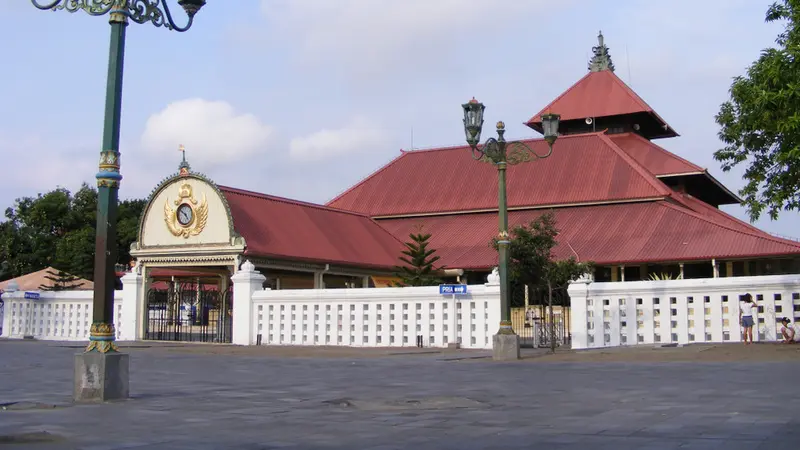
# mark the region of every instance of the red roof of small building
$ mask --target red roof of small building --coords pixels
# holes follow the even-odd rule
[[[494,165],[473,160],[469,147],[451,147],[438,149],[403,152],[400,156],[358,184],[329,202],[328,206],[359,212],[374,217],[468,211],[498,210],[498,173]],[[647,171],[603,133],[564,136],[559,138],[550,157],[508,167],[507,173],[508,208],[639,200],[668,197],[672,191]],[[541,155],[547,152],[547,144],[542,138],[523,141]]]
[[[665,121],[640,97],[612,71],[607,70],[588,73],[558,97],[531,118],[526,124],[528,125],[541,124],[541,115],[550,112],[559,114],[561,121],[575,120],[642,113],[648,113],[661,123],[667,125]]]
[[[548,211],[553,211],[559,231],[558,245],[554,250],[557,260],[575,256],[581,261],[593,261],[598,264],[624,264],[739,258],[800,254],[800,243],[772,237],[762,232],[697,213],[685,207],[664,200],[643,202],[514,211],[509,212],[509,227],[526,224]],[[469,269],[488,269],[497,265],[499,254],[488,245],[492,238],[498,234],[498,216],[492,213],[475,213],[471,214],[390,219],[380,220],[381,225],[398,236],[403,236],[419,225],[424,225],[424,231],[432,235],[430,245],[442,259],[438,262],[450,268]]]
[[[344,211],[320,205],[282,198],[223,186],[218,186],[229,204],[235,229],[246,241],[246,255],[383,268],[395,266],[404,247],[402,243],[367,216],[349,211]]]

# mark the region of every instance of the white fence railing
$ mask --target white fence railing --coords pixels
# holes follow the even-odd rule
[[[25,298],[25,292],[7,292],[2,295],[4,305],[0,317],[3,337],[16,338],[32,337],[44,340],[75,341],[88,340],[93,310],[92,305],[93,291],[74,291],[38,292],[39,298],[33,299]],[[115,319],[118,339],[122,330],[122,291],[115,291]]]
[[[492,348],[492,335],[496,333],[499,321],[499,286],[470,285],[467,295],[439,295],[437,286],[403,288],[258,291],[253,294],[254,320],[254,340],[269,345],[312,345],[390,347],[415,346],[419,344],[426,347],[444,347],[458,343],[463,348]]]
[[[769,276],[656,281],[598,283],[575,282],[570,287],[572,348],[578,349],[645,344],[672,344],[738,342],[742,341],[742,329],[739,322],[740,295],[751,293],[758,304],[754,340],[776,341],[777,337],[777,318],[788,317],[794,321],[800,319],[800,275]]]

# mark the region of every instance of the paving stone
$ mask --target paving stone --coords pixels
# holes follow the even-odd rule
[[[61,442],[31,444],[30,449],[239,449],[243,450],[289,448],[320,449],[488,448],[601,449],[678,449],[795,448],[800,439],[800,416],[786,414],[779,404],[800,404],[800,391],[787,373],[800,373],[800,360],[712,362],[548,362],[545,356],[508,365],[433,352],[398,355],[383,351],[365,357],[350,349],[343,356],[327,357],[320,351],[312,357],[294,357],[284,348],[279,356],[261,356],[252,350],[226,346],[144,346],[129,349],[131,400],[91,405],[71,405],[72,363],[76,350],[53,342],[0,341],[0,404],[58,405],[50,409],[28,408],[0,411],[0,435],[45,431],[63,437]]]

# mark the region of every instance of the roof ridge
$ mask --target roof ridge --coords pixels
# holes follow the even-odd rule
[[[385,170],[392,165],[398,161],[409,152],[403,152],[401,149],[401,154],[393,158],[383,166],[364,177],[359,181],[355,184],[346,189],[325,203],[325,206],[327,207],[334,208],[329,206],[332,203],[339,200],[343,197],[364,184],[369,180]]]
[[[702,172],[706,172],[707,170],[676,154],[658,145],[636,133],[632,132],[627,132],[623,133],[616,134],[613,136],[633,136],[634,138],[644,142],[653,147],[658,151],[664,154],[666,154],[677,159],[686,164],[693,167]]]
[[[619,147],[607,134],[603,133],[599,137],[610,146],[612,150],[624,160],[652,186],[666,197],[671,197],[674,191],[661,181],[651,172],[626,152]]]
[[[590,71],[574,83],[567,89],[554,99],[538,112],[531,117],[525,124],[534,123],[535,119],[542,114],[542,112],[546,110],[570,92],[584,80],[590,76],[594,73]]]
[[[368,215],[354,211],[346,210],[310,202],[272,195],[249,190],[220,185],[217,186],[221,192],[226,192],[267,200],[307,207],[334,212],[348,214],[366,218],[370,218]]]
[[[657,202],[662,204],[662,206],[668,207],[693,216],[699,219],[721,228],[738,233],[753,237],[765,239],[769,240],[773,242],[792,246],[800,249],[800,243],[795,242],[788,240],[784,240],[765,233],[761,234],[754,233],[733,228],[729,226],[716,221],[692,210],[686,207],[681,207],[669,202]]]
[[[614,81],[619,85],[624,88],[625,93],[636,102],[640,103],[640,106],[644,107],[645,111],[650,112],[654,112],[654,109],[642,98],[629,86],[619,77],[614,73],[610,72],[613,81]]]

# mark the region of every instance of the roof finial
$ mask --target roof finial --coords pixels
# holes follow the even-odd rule
[[[179,144],[179,151],[182,152],[182,161],[180,165],[179,166],[179,171],[181,175],[185,175],[189,173],[191,169],[191,168],[185,157],[185,148],[183,144]]]
[[[604,43],[604,38],[601,30],[598,36],[598,46],[592,48],[594,56],[591,59],[588,67],[590,71],[595,72],[606,70],[614,71],[615,69],[609,53],[609,49]]]

